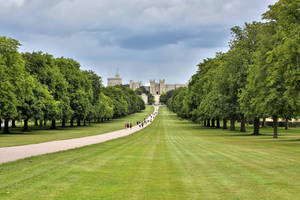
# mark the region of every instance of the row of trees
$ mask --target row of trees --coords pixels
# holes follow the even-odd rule
[[[258,135],[260,119],[269,117],[273,119],[274,134],[273,137],[277,138],[278,119],[281,118],[288,120],[292,118],[298,118],[300,115],[300,45],[300,2],[291,0],[279,0],[276,4],[269,6],[269,10],[262,15],[265,22],[260,22],[246,23],[244,27],[232,27],[232,39],[229,43],[229,50],[225,53],[218,52],[214,58],[206,59],[198,65],[199,67],[198,72],[193,76],[188,88],[181,88],[173,92],[172,96],[168,98],[168,105],[170,109],[177,113],[180,117],[192,119],[194,121],[201,122],[206,126],[213,126],[220,127],[220,120],[223,120],[223,128],[227,129],[227,120],[230,120],[230,129],[235,131],[235,123],[237,120],[241,122],[241,132],[245,132],[245,125],[246,121],[252,121],[254,124],[254,130],[253,134]]]
[[[36,126],[45,126],[47,121],[51,121],[51,128],[55,129],[57,120],[61,121],[63,128],[69,120],[71,126],[73,126],[75,120],[80,127],[82,121],[85,124],[92,121],[99,122],[113,118],[124,116],[141,110],[145,108],[143,100],[133,91],[129,88],[124,86],[111,87],[103,88],[101,77],[92,71],[84,71],[80,69],[80,64],[72,59],[62,58],[54,58],[52,55],[40,52],[24,53],[19,53],[18,49],[21,44],[15,39],[4,37],[0,37],[0,120],[5,122],[4,133],[9,133],[9,122],[12,121],[12,126],[15,126],[15,120],[22,120],[24,123],[24,131],[28,130],[28,121],[33,120]]]

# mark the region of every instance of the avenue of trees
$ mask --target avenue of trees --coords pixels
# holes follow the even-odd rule
[[[235,26],[231,29],[232,35],[232,39],[229,43],[229,50],[225,53],[217,52],[215,57],[206,59],[198,65],[198,72],[193,76],[188,88],[180,88],[160,98],[169,105],[167,106],[173,111],[183,118],[187,118],[200,123],[208,127],[227,128],[227,121],[230,122],[230,130],[235,130],[235,124],[238,120],[241,124],[240,132],[246,132],[245,123],[251,121],[254,127],[253,134],[259,135],[260,119],[273,118],[273,137],[277,138],[278,119],[281,118],[287,121],[293,118],[299,118],[300,114],[300,2],[292,0],[279,0],[276,4],[269,6],[269,10],[263,14],[263,18],[264,22],[257,22],[247,23],[242,27]]]
[[[80,64],[72,59],[62,58],[55,58],[49,54],[40,52],[24,53],[19,53],[18,49],[21,44],[15,39],[4,37],[0,37],[0,122],[4,121],[4,128],[0,126],[4,133],[9,133],[9,123],[12,122],[12,127],[15,127],[15,121],[23,121],[23,130],[28,131],[30,121],[34,122],[36,126],[46,126],[46,122],[51,122],[51,128],[55,130],[57,121],[61,122],[61,126],[65,127],[67,123],[73,126],[75,122],[79,126],[83,123],[98,122],[124,116],[133,113],[138,112],[145,108],[143,100],[132,90],[125,86],[107,87],[103,87],[101,77],[92,71],[84,71],[80,69]]]

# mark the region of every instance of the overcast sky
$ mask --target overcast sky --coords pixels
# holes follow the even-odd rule
[[[270,4],[274,4],[277,0],[149,0],[0,0],[0,34],[17,39],[23,44],[20,51],[42,51],[52,54],[56,57],[62,56],[72,58],[82,63],[82,69],[92,69],[102,76],[105,84],[107,77],[114,76],[118,68],[124,83],[128,83],[131,79],[147,83],[149,79],[166,79],[166,83],[185,83],[197,69],[196,65],[205,58],[214,56],[216,51],[226,51],[228,42],[230,38],[230,28],[236,25],[241,25],[245,22],[257,21],[261,19],[261,14],[265,12]]]

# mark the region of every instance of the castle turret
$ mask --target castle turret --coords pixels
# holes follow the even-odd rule
[[[134,89],[134,81],[132,80],[130,80],[130,87],[133,91]]]
[[[166,88],[165,79],[161,80],[160,80],[159,84],[160,82],[159,89],[160,89],[159,93],[160,95],[165,92],[166,92]]]
[[[156,86],[155,80],[149,80],[150,84],[150,92],[153,96],[154,95],[156,94],[155,89],[155,84]]]

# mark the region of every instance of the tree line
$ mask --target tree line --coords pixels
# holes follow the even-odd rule
[[[102,83],[102,79],[93,71],[80,70],[81,64],[72,59],[63,57],[55,58],[51,55],[43,52],[21,53],[18,50],[21,44],[17,40],[2,36],[0,38],[0,122],[4,121],[4,133],[9,133],[9,124],[11,121],[14,128],[16,120],[23,121],[23,131],[29,130],[28,122],[32,120],[36,126],[46,126],[47,122],[51,122],[51,129],[55,129],[57,121],[61,122],[62,127],[66,126],[67,122],[72,126],[77,122],[77,126],[84,125],[91,122],[102,122],[114,118],[120,117],[143,110],[145,107],[143,100],[132,90],[127,86],[104,87]]]
[[[198,72],[193,76],[188,88],[181,88],[169,93],[165,94],[162,99],[172,111],[176,112],[180,117],[190,119],[196,122],[201,122],[204,126],[220,128],[220,124],[223,124],[223,128],[227,130],[227,121],[230,121],[230,130],[235,130],[235,124],[238,120],[241,124],[241,132],[246,132],[245,123],[249,121],[253,122],[253,135],[259,135],[260,119],[272,118],[273,122],[273,137],[277,138],[278,118],[286,119],[286,122],[293,118],[299,118],[300,114],[300,2],[292,0],[279,0],[276,4],[269,6],[269,10],[262,15],[263,22],[257,22],[247,23],[242,27],[236,26],[231,29],[232,38],[229,44],[229,49],[226,53],[218,52],[215,57],[206,59],[198,65]]]

